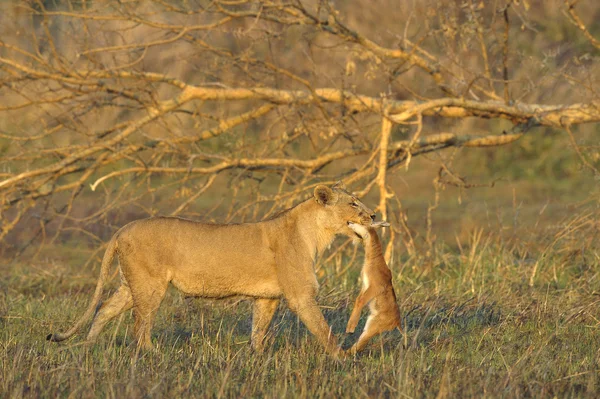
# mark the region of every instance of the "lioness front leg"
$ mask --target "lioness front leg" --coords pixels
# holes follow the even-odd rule
[[[265,336],[270,325],[280,300],[278,299],[270,299],[260,298],[255,300],[253,305],[252,328],[251,344],[253,349],[259,352],[263,350]]]
[[[317,303],[314,298],[305,296],[301,297],[289,297],[287,298],[290,309],[297,314],[305,325],[309,330],[325,348],[327,352],[334,355],[338,355],[340,353],[340,349],[337,345],[337,340],[319,308]]]
[[[277,249],[276,258],[278,279],[289,308],[298,315],[302,322],[324,347],[327,352],[335,356],[343,353],[337,345],[337,341],[315,300],[318,289],[318,283],[313,268],[313,260],[304,253],[299,253],[298,248],[302,248],[303,243],[290,241],[288,245]]]

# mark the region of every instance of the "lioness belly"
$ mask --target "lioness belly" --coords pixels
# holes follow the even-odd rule
[[[281,296],[282,293],[276,278],[258,278],[240,273],[235,276],[228,274],[221,274],[197,272],[190,274],[176,273],[170,282],[177,288],[188,295],[217,298],[238,295],[266,298],[275,298]]]
[[[240,241],[244,238],[244,245],[236,245],[234,240],[232,245],[231,240],[219,240],[220,236],[224,232],[216,232],[215,236],[206,238],[201,245],[197,246],[195,251],[182,259],[181,263],[174,266],[172,284],[188,294],[203,296],[214,297],[237,295],[244,295],[258,297],[275,297],[282,294],[277,280],[273,257],[268,249],[260,246],[260,241],[253,242],[256,238],[246,237],[238,237]],[[233,230],[232,234],[234,238],[238,233]],[[248,251],[247,246],[253,247],[253,251]],[[221,244],[226,241],[230,244]]]

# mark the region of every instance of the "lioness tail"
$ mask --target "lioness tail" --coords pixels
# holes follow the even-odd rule
[[[47,335],[46,339],[55,342],[59,342],[67,339],[74,335],[94,314],[101,297],[104,283],[108,276],[111,264],[112,264],[117,247],[117,234],[115,234],[110,241],[107,248],[102,261],[100,274],[92,300],[82,317],[65,333],[52,333]]]

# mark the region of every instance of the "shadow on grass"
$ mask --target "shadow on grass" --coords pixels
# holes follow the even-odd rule
[[[209,301],[201,300],[187,300],[172,307],[167,305],[171,312],[155,324],[152,333],[152,339],[166,346],[184,346],[197,344],[198,340],[205,339],[214,344],[221,341],[231,344],[250,344],[252,311],[251,301]],[[475,297],[461,303],[443,298],[435,298],[431,302],[414,305],[408,310],[404,309],[403,328],[408,335],[407,340],[409,347],[428,346],[436,342],[468,335],[471,331],[499,324],[502,313],[497,303],[476,302]],[[302,341],[314,339],[299,318],[287,308],[285,301],[281,301],[269,331],[268,344],[275,352],[283,346],[302,346]],[[364,311],[354,334],[344,334],[350,310],[345,307],[337,306],[323,309],[324,315],[343,348],[347,349],[356,341],[362,332],[368,316],[368,310]],[[390,350],[403,346],[403,335],[397,330],[382,334],[381,338],[374,338],[370,344],[371,348],[383,339],[383,349]],[[128,345],[132,342],[132,337],[117,337],[116,342],[117,346]]]
[[[448,301],[443,298],[438,298],[433,303],[415,305],[403,314],[403,329],[407,336],[408,347],[428,346],[438,341],[463,336],[474,330],[499,324],[501,320],[501,308],[494,302],[488,303],[484,302],[474,303],[475,297],[460,303]],[[381,338],[376,337],[370,342],[370,346],[383,339],[383,350],[395,349],[403,346],[403,336],[397,329],[383,334]],[[361,320],[354,333],[345,336],[343,340],[343,347],[347,348],[355,342],[361,334],[367,319],[367,312],[363,311]]]
[[[501,309],[495,302],[489,303],[474,303],[475,297],[461,303],[452,303],[440,298],[430,305],[416,305],[407,312],[404,317],[404,325],[406,330],[409,331],[420,328],[429,329],[445,326],[452,327],[462,330],[471,328],[488,326],[498,324],[501,318]]]

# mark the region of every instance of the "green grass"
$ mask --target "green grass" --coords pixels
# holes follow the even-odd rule
[[[94,288],[97,270],[83,269],[84,257],[75,255],[30,263],[4,263],[0,268],[0,396],[5,397],[425,397],[597,397],[599,392],[600,290],[598,256],[568,254],[558,245],[543,257],[523,259],[513,247],[492,240],[457,252],[439,247],[433,259],[407,259],[392,264],[397,294],[404,314],[408,345],[405,349],[399,331],[375,339],[367,350],[352,360],[336,361],[327,356],[293,314],[282,303],[272,325],[273,336],[264,354],[253,353],[249,346],[251,305],[247,300],[211,301],[184,297],[173,289],[162,304],[152,335],[159,349],[152,353],[138,353],[131,337],[132,319],[130,313],[109,325],[93,347],[81,345],[85,332],[64,344],[45,342],[47,332],[66,329],[83,311]],[[338,278],[330,267],[323,271],[320,301],[326,317],[346,347],[360,334],[365,313],[355,335],[346,337],[342,335],[358,285],[355,278],[360,264],[356,263],[349,272]],[[528,284],[536,259],[540,259],[532,286]],[[69,248],[53,248],[52,254],[64,254]],[[108,289],[115,289],[116,278]]]

